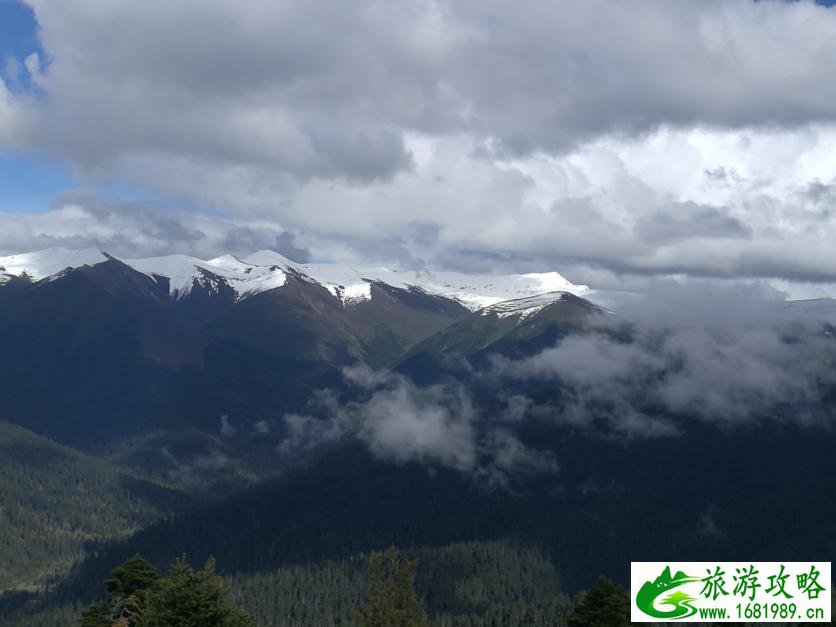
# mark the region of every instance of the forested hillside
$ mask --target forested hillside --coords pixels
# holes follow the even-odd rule
[[[832,436],[776,428],[772,434],[752,434],[745,450],[711,430],[695,430],[674,449],[646,443],[623,444],[543,432],[528,435],[555,450],[567,469],[559,476],[530,482],[514,489],[490,489],[455,471],[427,468],[421,464],[390,464],[377,460],[361,447],[328,449],[292,471],[222,500],[147,527],[125,541],[113,543],[85,559],[52,594],[30,600],[37,610],[95,600],[109,570],[137,552],[162,569],[181,551],[197,559],[215,554],[223,573],[234,583],[241,603],[258,615],[288,611],[285,599],[296,599],[292,610],[342,612],[358,589],[357,558],[393,544],[409,552],[464,543],[494,547],[461,559],[478,565],[472,577],[490,579],[500,563],[519,561],[519,585],[538,598],[536,582],[548,580],[550,568],[561,574],[558,590],[574,594],[603,573],[626,585],[626,567],[637,553],[648,559],[667,559],[672,552],[691,560],[710,559],[734,546],[757,559],[783,559],[810,554],[831,555],[829,507],[836,497],[830,482],[810,482],[809,455],[827,465],[827,475],[832,474]],[[434,581],[457,572],[454,558],[435,570],[429,557],[421,565]],[[765,495],[767,487],[787,495],[783,509],[776,510]],[[447,611],[435,593],[427,592],[428,606],[438,613]],[[780,455],[784,461],[781,474],[772,473],[769,461]],[[506,547],[538,547],[534,563],[528,549],[515,553]],[[730,476],[720,460],[733,460],[736,471]],[[295,579],[309,582],[302,587],[285,587]],[[464,591],[469,584],[457,581],[451,586]]]
[[[433,626],[441,627],[468,627],[480,625],[562,626],[571,604],[554,566],[538,548],[505,541],[462,542],[433,548],[420,548],[408,553],[410,557],[417,560],[416,589]],[[224,577],[232,589],[234,602],[251,613],[259,626],[322,625],[348,626],[355,624],[354,615],[365,594],[368,574],[368,554],[356,554],[342,560],[328,560]],[[20,627],[46,627],[58,624],[72,624],[80,615],[81,605],[69,603],[65,605],[10,616],[7,623],[0,617],[0,625]]]
[[[182,510],[191,500],[182,493],[135,477],[102,460],[85,455],[0,420],[0,565],[0,590],[36,587],[49,578],[63,573],[92,546],[115,538],[124,537],[167,514]]]

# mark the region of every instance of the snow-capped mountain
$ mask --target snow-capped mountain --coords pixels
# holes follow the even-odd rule
[[[161,428],[169,424],[214,425],[220,412],[241,412],[266,418],[290,411],[303,411],[312,394],[342,384],[342,367],[362,361],[375,367],[395,366],[416,345],[436,337],[425,349],[445,353],[448,338],[465,351],[488,348],[497,341],[546,341],[594,306],[571,294],[587,294],[588,287],[574,284],[557,273],[496,276],[359,267],[342,263],[300,264],[272,251],[259,251],[243,258],[227,254],[207,261],[184,255],[123,260],[100,250],[73,251],[55,248],[37,252],[0,257],[0,365],[0,406],[40,432],[68,441],[88,441],[90,432],[103,437],[129,429]]]
[[[534,354],[554,345],[560,338],[569,333],[582,332],[599,315],[606,311],[587,300],[566,292],[552,292],[541,295],[506,301],[486,307],[454,323],[414,345],[399,361],[399,369],[427,382],[440,373],[443,378],[450,363],[457,364],[457,358],[464,356],[477,362],[499,355],[519,357]]]
[[[208,260],[181,255],[136,259],[119,259],[122,263],[158,281],[166,281],[171,297],[184,298],[196,285],[215,292],[228,285],[239,299],[285,286],[289,274],[324,287],[336,298],[344,303],[368,300],[371,296],[371,284],[378,283],[401,289],[422,291],[454,300],[473,311],[511,299],[526,298],[560,290],[581,296],[589,292],[588,286],[574,284],[556,272],[509,275],[470,275],[462,273],[421,271],[400,271],[382,267],[359,267],[343,263],[299,264],[273,251],[263,250],[243,258],[227,255]],[[43,251],[0,257],[0,282],[8,282],[13,275],[37,281],[54,276],[69,268],[98,265],[116,257],[95,249],[75,251],[59,248],[51,248]]]
[[[6,281],[10,276],[25,277],[37,281],[59,273],[68,268],[73,268],[101,263],[108,259],[107,255],[96,249],[72,250],[61,248],[51,248],[40,251],[0,257],[0,275],[6,276]]]

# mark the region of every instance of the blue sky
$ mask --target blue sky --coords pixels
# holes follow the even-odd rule
[[[51,200],[58,192],[78,184],[71,175],[66,166],[28,155],[12,154],[0,154],[0,212],[29,212],[42,210],[48,207]],[[34,52],[43,54],[37,35],[37,25],[31,8],[13,0],[0,0],[0,64],[9,89],[16,90],[16,84],[7,74],[7,63],[10,58],[21,61]]]
[[[14,213],[19,212],[31,213],[48,209],[57,195],[64,191],[82,186],[82,181],[74,176],[69,166],[44,156],[14,153],[0,154],[0,212]],[[31,87],[25,72],[16,77],[9,76],[9,62],[13,59],[21,62],[32,53],[39,53],[43,65],[45,56],[37,34],[37,23],[31,8],[16,0],[0,0],[0,67],[8,89],[12,91],[19,89],[16,79],[20,79],[24,88]],[[160,202],[156,195],[131,185],[116,183],[99,189],[119,196],[125,200],[152,199]]]
[[[0,212],[30,212],[43,210],[49,206],[51,200],[62,191],[77,184],[64,165],[42,161],[32,157],[17,155],[0,155]]]
[[[0,0],[0,52],[4,57],[9,54],[22,58],[33,52],[40,52],[41,50],[36,31],[36,24],[31,8],[13,0]]]

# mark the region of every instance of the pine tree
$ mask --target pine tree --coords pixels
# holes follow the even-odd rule
[[[251,627],[254,623],[248,614],[232,605],[228,599],[229,591],[215,572],[215,561],[210,557],[201,570],[195,571],[187,564],[185,556],[176,560],[167,576],[161,579],[153,567],[140,556],[136,555],[112,570],[111,577],[104,582],[108,595],[107,602],[91,606],[82,611],[80,627]]]
[[[418,597],[414,587],[414,581],[417,562],[413,560],[402,559],[396,547],[391,547],[383,553],[374,552],[369,559],[368,590],[366,599],[356,614],[356,621],[360,627],[423,627],[428,625],[426,612]]]
[[[622,587],[602,576],[598,579],[594,588],[590,591],[579,595],[577,603],[567,619],[568,627],[628,627],[630,623],[630,604],[628,595]]]
[[[101,603],[87,607],[82,611],[80,621],[80,627],[110,627],[112,624],[110,606],[106,603]]]
[[[144,602],[146,593],[160,577],[151,564],[137,554],[112,570],[111,577],[103,583],[109,596],[125,599],[134,595],[140,605]]]
[[[146,604],[143,609],[140,623],[141,627],[249,627],[254,624],[250,615],[229,603],[229,590],[215,572],[215,559],[210,557],[200,571],[194,571],[183,555],[172,566],[167,576],[148,591]]]
[[[80,627],[110,627],[114,625],[121,627],[136,627],[139,623],[140,614],[148,590],[152,588],[160,577],[151,564],[138,555],[135,555],[111,571],[111,576],[104,583],[108,598],[106,602],[88,607],[81,613]]]

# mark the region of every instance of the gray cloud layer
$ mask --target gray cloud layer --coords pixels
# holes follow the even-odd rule
[[[826,80],[828,59],[836,58],[833,13],[811,3],[716,1],[688,3],[648,0],[628,6],[615,0],[509,3],[493,1],[440,2],[419,0],[393,4],[368,0],[352,3],[247,1],[126,2],[31,0],[51,63],[39,80],[49,95],[49,131],[73,157],[94,164],[137,152],[159,152],[239,165],[261,165],[300,176],[388,177],[411,163],[400,134],[404,130],[431,134],[466,133],[489,140],[493,150],[518,155],[558,151],[606,133],[644,133],[663,123],[688,127],[699,124],[733,127],[774,124],[791,126],[836,118],[836,87]]]
[[[73,249],[97,247],[117,256],[130,257],[170,254],[175,251],[207,259],[225,253],[246,254],[263,249],[272,249],[296,260],[305,261],[310,257],[309,251],[297,245],[292,232],[282,230],[275,222],[255,219],[232,219],[171,209],[153,204],[119,201],[84,191],[74,191],[63,194],[56,202],[56,206],[46,212],[17,214],[0,213],[0,254],[10,254],[58,246]]]
[[[836,282],[834,187],[836,180],[836,87],[828,80],[836,54],[836,12],[811,2],[708,0],[693,2],[603,0],[508,3],[482,0],[330,3],[321,1],[179,1],[31,0],[47,57],[16,60],[14,74],[28,71],[32,92],[10,91],[11,75],[0,86],[0,147],[43,151],[69,163],[91,185],[123,179],[247,222],[273,222],[301,236],[319,257],[482,270],[572,269],[578,282],[595,272],[765,277]],[[18,250],[37,246],[45,239],[22,228],[7,246]],[[147,225],[152,235],[137,230],[130,245],[155,253],[156,225]],[[168,252],[185,251],[175,227]],[[235,220],[228,220],[234,239],[242,234]],[[63,222],[60,213],[42,219]]]

